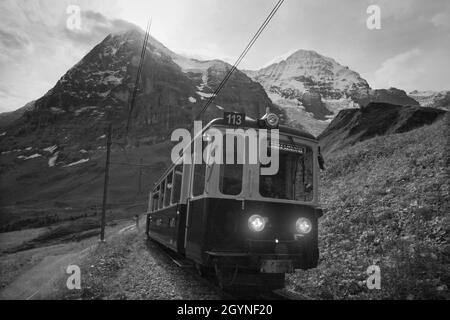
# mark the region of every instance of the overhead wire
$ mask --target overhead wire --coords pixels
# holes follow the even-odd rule
[[[233,65],[214,92],[205,104],[197,115],[196,114],[195,120],[199,120],[203,114],[207,109],[214,101],[217,95],[218,95],[240,63],[247,54],[261,34],[265,29],[285,0],[279,0],[272,10],[266,18],[258,30]]]

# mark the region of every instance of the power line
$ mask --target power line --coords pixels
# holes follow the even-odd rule
[[[130,103],[128,116],[126,129],[127,135],[129,131],[131,124],[131,118],[134,107],[135,102],[140,79],[146,54],[149,35],[151,24],[151,18],[147,24],[146,31],[144,38],[144,41],[141,53],[139,65],[137,72],[136,79],[132,94]]]
[[[195,118],[195,120],[199,120],[202,115],[207,109],[215,99],[216,95],[217,96],[233,73],[237,68],[237,67],[246,55],[256,41],[264,30],[275,14],[281,6],[285,0],[279,0],[258,30],[234,64],[228,72],[225,77],[221,82],[212,95],[208,100],[200,111]]]

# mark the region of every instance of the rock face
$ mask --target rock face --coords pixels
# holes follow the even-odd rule
[[[372,102],[387,103],[406,106],[419,106],[419,103],[415,100],[407,95],[405,91],[395,88],[391,88],[387,89],[382,89],[370,90],[368,96],[363,96],[355,97],[358,101],[362,107],[364,107]]]
[[[369,87],[368,83],[357,73],[339,64],[334,60],[330,58],[322,56],[315,51],[299,50],[285,60],[262,69],[256,72],[252,78],[260,82],[266,87],[270,85],[277,85],[293,89],[297,89],[301,92],[312,92],[319,93],[324,99],[340,99],[347,93],[352,91],[367,91]]]
[[[14,111],[8,112],[0,113],[0,128],[2,128],[6,127],[21,117],[24,113],[33,109],[35,105],[35,101],[31,101],[24,106]]]
[[[130,29],[119,33],[109,35],[64,75],[48,93],[34,103],[35,107],[24,114],[6,128],[7,134],[3,139],[2,146],[7,150],[9,144],[20,144],[21,139],[35,139],[36,144],[64,144],[68,146],[72,143],[86,150],[96,148],[98,144],[97,138],[103,135],[106,123],[113,122],[114,136],[119,138],[124,135],[128,116],[130,94],[134,86],[144,37],[144,33],[139,29]],[[209,61],[200,61],[183,57],[171,51],[156,40],[150,37],[135,106],[131,118],[132,130],[131,135],[136,143],[151,143],[168,139],[174,128],[187,127],[232,66],[219,60]],[[274,107],[261,85],[252,80],[237,69],[203,118],[205,122],[214,117],[221,117],[224,110],[245,112],[249,117],[256,118],[263,116],[267,107],[282,115],[282,111]]]
[[[445,114],[444,110],[414,106],[403,106],[384,103],[372,103],[361,109],[348,109],[340,111],[327,128],[319,137],[321,146],[326,154],[357,142],[366,140],[376,136],[386,135],[394,133],[403,133],[434,122]]]
[[[422,107],[430,107],[437,108],[445,110],[450,110],[450,91],[442,91],[438,92],[434,91],[418,91],[416,90],[409,93],[409,96],[419,102]]]
[[[247,75],[263,85],[269,96],[275,104],[281,107],[286,111],[290,124],[303,127],[315,135],[320,134],[326,127],[334,116],[342,109],[364,106],[371,102],[383,102],[404,105],[419,105],[415,100],[407,96],[405,92],[394,88],[386,90],[372,90],[367,82],[356,72],[330,58],[321,55],[314,51],[299,50],[286,59],[256,71],[246,71]]]

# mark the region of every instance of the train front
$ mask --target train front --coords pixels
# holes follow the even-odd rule
[[[205,205],[207,224],[205,235],[205,252],[208,261],[218,267],[230,270],[238,269],[242,272],[265,274],[281,274],[290,273],[297,269],[313,268],[317,266],[319,253],[318,246],[318,219],[322,212],[319,206],[318,177],[319,170],[318,161],[319,152],[317,140],[303,131],[278,125],[278,118],[274,115],[266,115],[262,120],[250,121],[232,130],[227,125],[218,125],[214,128],[224,133],[223,159],[234,160],[233,163],[209,164],[206,172],[208,195]],[[257,143],[259,156],[262,148],[267,150],[265,161],[252,162],[252,156],[255,151],[251,144]],[[277,169],[273,170],[275,161]],[[279,136],[274,138],[275,131]],[[267,144],[261,141],[267,139]],[[229,144],[233,139],[235,144]]]

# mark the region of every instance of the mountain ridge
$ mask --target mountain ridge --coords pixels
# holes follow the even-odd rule
[[[346,109],[340,111],[327,128],[318,138],[325,155],[344,148],[377,136],[386,136],[396,133],[404,133],[425,125],[430,125],[448,113],[439,109],[416,106],[405,106],[383,103],[371,102],[365,108]]]
[[[384,89],[372,89],[366,80],[357,72],[352,70],[347,66],[340,65],[335,59],[324,56],[315,51],[300,49],[278,62],[273,63],[266,67],[251,71],[246,70],[247,75],[256,81],[261,83],[274,103],[285,109],[292,125],[301,125],[316,135],[320,134],[327,126],[333,117],[342,109],[366,106],[369,102],[383,102],[404,105],[418,105],[417,101],[407,95],[405,91],[394,88]]]

